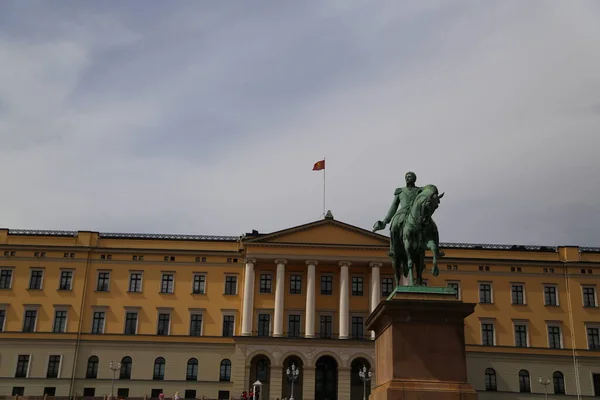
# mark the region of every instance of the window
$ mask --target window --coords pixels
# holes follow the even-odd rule
[[[157,334],[158,335],[163,335],[161,336],[169,335],[170,325],[170,316],[172,316],[168,313],[159,313],[158,317]]]
[[[272,287],[272,275],[270,274],[260,274],[260,279],[259,292],[262,293],[271,293]]]
[[[73,258],[75,257],[75,253],[64,253],[63,257],[66,258]]]
[[[4,327],[6,319],[6,310],[4,309],[0,309],[0,332],[2,332],[4,331]]]
[[[86,379],[95,379],[97,378],[98,370],[99,358],[96,356],[92,356],[88,358],[88,360],[86,374]]]
[[[186,377],[186,381],[196,381],[198,376],[198,360],[195,358],[190,358],[187,363]]]
[[[160,357],[156,358],[154,363],[153,380],[164,380],[165,370],[165,360],[163,357]]]
[[[175,256],[164,256],[164,261],[175,261],[176,257],[175,259]]]
[[[363,339],[364,337],[364,328],[363,317],[361,316],[352,316],[351,324],[351,337],[355,339]]]
[[[218,393],[218,400],[229,400],[231,396],[230,395],[230,391],[219,390]]]
[[[290,294],[301,294],[302,292],[302,276],[300,275],[291,275],[290,278]]]
[[[328,315],[321,315],[320,318],[320,337],[323,338],[331,338],[332,336],[332,316]]]
[[[454,290],[456,294],[456,298],[459,299],[461,298],[460,294],[460,283],[458,282],[447,282],[447,287],[450,288],[454,289]]]
[[[142,292],[142,273],[140,272],[131,272],[130,274],[129,287],[129,292]]]
[[[112,255],[110,254],[101,254],[100,257],[101,260],[110,260],[112,259]]]
[[[46,252],[35,252],[34,255],[34,257],[45,258],[46,256]]]
[[[174,274],[170,273],[163,273],[162,276],[160,293],[166,294],[170,294],[174,293]]]
[[[119,374],[119,379],[124,380],[131,379],[132,364],[132,360],[130,356],[126,356],[122,358],[121,362],[121,366]]]
[[[95,397],[95,388],[84,388],[83,391],[83,396],[84,398],[91,397]]]
[[[223,327],[222,336],[225,337],[232,337],[234,334],[234,316],[232,315],[224,315],[223,318]]]
[[[144,255],[133,255],[132,258],[133,261],[143,261],[144,259]]]
[[[61,360],[61,356],[59,355],[50,355],[49,357],[47,371],[46,378],[58,378],[59,374],[60,364]]]
[[[184,399],[196,399],[197,397],[197,391],[192,389],[186,389],[184,393]]]
[[[256,379],[264,383],[268,383],[270,379],[270,363],[268,359],[264,358],[261,358],[257,361],[256,366]]]
[[[36,323],[37,317],[37,310],[25,310],[24,316],[23,327],[22,331],[25,332],[35,332]]]
[[[91,333],[96,334],[100,334],[104,333],[105,313],[106,312],[100,311],[94,311],[93,316],[92,326],[92,330]]]
[[[29,368],[29,364],[30,356],[28,355],[18,355],[17,366],[15,374],[15,378],[25,378],[28,376]]]
[[[0,289],[11,289],[13,272],[12,269],[4,269],[0,270]]]
[[[515,342],[515,346],[518,347],[528,347],[528,342],[527,325],[523,323],[519,323],[514,325]]]
[[[24,393],[25,387],[13,387],[12,390],[12,396],[24,396]]]
[[[364,284],[363,277],[362,277],[356,276],[358,277],[352,277],[352,296],[363,296],[364,294]]]
[[[558,306],[557,286],[553,285],[545,285],[544,288],[544,304],[547,306]]]
[[[53,397],[55,396],[56,392],[56,387],[44,387],[43,394],[44,396]]]
[[[548,340],[549,348],[553,348],[558,349],[562,348],[561,339],[561,335],[560,326],[550,325],[547,327],[548,331]]]
[[[109,292],[110,272],[107,272],[103,271],[105,272],[98,272],[97,282],[97,286],[96,291],[101,292]]]
[[[586,287],[582,287],[583,297],[583,303],[584,307],[597,307],[595,286],[588,286]]]
[[[481,324],[482,336],[482,345],[487,346],[494,346],[495,342],[494,338],[495,336],[494,331],[494,327],[493,323],[483,323]]]
[[[495,370],[491,368],[487,368],[485,371],[485,390],[488,391],[497,391],[497,387],[496,374]]]
[[[391,277],[385,277],[381,279],[381,294],[386,297],[388,296],[392,293],[394,289],[394,285],[393,278]]]
[[[66,331],[67,315],[67,311],[65,310],[55,310],[55,312],[53,330],[54,333],[63,333]]]
[[[59,286],[59,290],[63,290],[68,291],[72,290],[73,271],[69,271],[63,270],[61,273]]]
[[[7,257],[12,257],[16,256],[16,252],[14,251],[4,251],[4,256]]]
[[[520,370],[519,373],[519,386],[520,392],[525,393],[529,393],[531,392],[530,383],[530,376],[528,371],[526,370]]]
[[[600,328],[596,327],[587,327],[588,347],[591,350],[600,350]]]
[[[489,283],[480,283],[479,286],[479,293],[480,303],[483,303],[488,304],[492,303],[492,285]]]
[[[270,336],[270,314],[258,314],[258,336]]]
[[[204,294],[206,293],[205,288],[206,290],[206,276],[203,274],[194,274],[193,281],[192,293],[195,294]]]
[[[564,377],[563,373],[559,371],[555,371],[553,374],[553,379],[554,393],[557,394],[565,394],[565,386]]]
[[[223,294],[230,295],[236,295],[237,293],[237,276],[226,276],[225,285],[225,293]]]
[[[29,285],[29,289],[32,290],[42,290],[43,270],[31,270]]]
[[[193,314],[191,315],[190,326],[190,336],[201,336],[202,332],[202,314]]]
[[[332,276],[327,275],[323,275],[322,277],[321,275],[321,295],[332,295]]]
[[[231,362],[229,359],[225,359],[221,361],[220,368],[219,380],[222,381],[230,381],[231,377]]]
[[[512,304],[517,305],[525,305],[524,286],[521,284],[512,284],[511,286],[512,300]]]
[[[301,316],[296,314],[292,314],[288,316],[288,336],[293,337],[299,337],[301,334]]]
[[[131,312],[126,312],[126,316],[124,334],[128,334],[132,335],[137,333],[138,312],[133,312],[129,311]]]
[[[206,257],[202,257],[198,256],[196,257],[195,258],[195,262],[201,262],[203,263],[207,261],[207,258]]]

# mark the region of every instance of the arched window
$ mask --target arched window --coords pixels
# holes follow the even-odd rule
[[[92,356],[88,359],[86,375],[86,379],[96,379],[97,377],[99,360],[97,356]]]
[[[520,370],[519,373],[519,384],[520,392],[529,393],[531,392],[530,380],[530,376],[528,371],[526,370]]]
[[[256,370],[257,380],[261,381],[263,383],[267,383],[269,382],[270,364],[269,360],[265,358],[260,358],[262,359],[259,359],[256,366]]]
[[[486,391],[497,391],[497,383],[496,374],[495,370],[491,368],[487,368],[485,371],[485,385]]]
[[[559,371],[555,371],[553,374],[553,379],[554,393],[557,394],[565,394],[565,386],[564,377],[563,373]]]
[[[187,367],[186,378],[187,381],[196,381],[198,376],[198,360],[195,358],[190,358],[187,363]]]
[[[121,366],[120,370],[119,379],[131,379],[132,363],[132,358],[128,356],[126,356],[122,358],[121,362]]]
[[[159,357],[155,359],[154,365],[153,380],[164,380],[165,369],[165,365],[166,363],[164,358],[163,357]]]
[[[220,365],[220,376],[219,380],[222,381],[230,381],[231,377],[231,361],[228,359],[223,359]]]

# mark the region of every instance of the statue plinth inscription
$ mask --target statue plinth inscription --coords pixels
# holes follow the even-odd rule
[[[464,333],[464,319],[474,311],[475,304],[465,303],[458,299],[453,288],[424,286],[423,273],[425,266],[425,250],[431,250],[433,263],[432,273],[435,277],[440,273],[436,261],[445,254],[439,249],[439,235],[437,227],[432,218],[433,213],[439,206],[443,194],[439,195],[436,185],[428,185],[422,188],[415,186],[416,175],[410,171],[406,176],[406,187],[396,189],[392,206],[383,221],[376,221],[374,231],[380,230],[390,223],[390,255],[395,274],[396,288],[388,298],[380,303],[366,321],[366,329],[375,331],[376,381],[369,400],[476,400],[478,395],[467,381],[466,357]],[[408,278],[408,286],[400,286],[402,276]]]

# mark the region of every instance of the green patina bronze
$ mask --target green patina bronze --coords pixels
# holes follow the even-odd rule
[[[444,194],[439,194],[437,187],[433,185],[427,185],[423,187],[416,186],[416,175],[413,171],[405,174],[406,186],[395,190],[393,203],[383,221],[377,221],[372,228],[374,232],[385,228],[388,223],[390,224],[390,249],[389,254],[392,260],[396,288],[401,287],[400,283],[402,274],[408,278],[409,285],[423,287],[423,271],[425,267],[425,251],[430,250],[433,255],[433,263],[432,274],[435,276],[439,275],[438,258],[444,255],[439,246],[439,235],[437,227],[432,218],[433,213],[439,207],[440,201]],[[416,277],[413,280],[413,270]]]

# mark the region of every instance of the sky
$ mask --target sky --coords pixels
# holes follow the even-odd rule
[[[338,220],[367,229],[384,217],[408,170],[417,172],[417,185],[434,184],[446,194],[434,216],[443,242],[600,246],[600,2],[592,0],[387,1],[351,0],[306,0],[301,2],[266,0],[149,2],[145,0],[62,0],[5,0],[0,3],[0,226],[13,229],[88,230],[114,232],[240,235],[249,231],[272,232],[323,218],[323,172],[311,171],[314,163],[326,157],[326,206]]]

